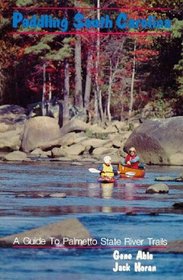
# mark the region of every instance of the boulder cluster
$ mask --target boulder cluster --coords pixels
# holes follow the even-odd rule
[[[45,116],[28,116],[25,109],[16,105],[4,105],[0,107],[0,158],[7,161],[12,160],[27,161],[39,158],[46,158],[51,160],[70,161],[101,161],[104,155],[110,155],[113,162],[119,162],[122,156],[126,156],[123,151],[124,147],[127,149],[132,146],[136,147],[138,154],[143,162],[148,164],[167,165],[183,165],[183,151],[182,147],[183,131],[183,116],[164,119],[142,120],[139,123],[137,120],[123,121],[113,121],[109,123],[97,124],[93,124],[87,123],[82,120],[75,117],[68,121],[65,125],[60,128],[57,118]]]
[[[131,133],[128,123],[115,121],[110,124],[105,124],[101,125],[95,124],[92,125],[76,118],[69,120],[61,129],[58,124],[58,119],[45,116],[38,116],[29,118],[26,114],[25,109],[15,105],[5,105],[0,107],[0,155],[1,159],[9,161],[25,161],[34,160],[37,158],[47,158],[51,160],[64,160],[99,161],[107,154],[111,156],[114,161],[119,161],[123,153],[122,147]]]

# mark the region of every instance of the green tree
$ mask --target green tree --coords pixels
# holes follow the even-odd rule
[[[175,20],[173,27],[173,37],[179,39],[181,42],[181,57],[177,64],[174,67],[175,70],[177,74],[177,82],[179,87],[178,88],[178,92],[177,92],[179,96],[183,96],[183,20]]]

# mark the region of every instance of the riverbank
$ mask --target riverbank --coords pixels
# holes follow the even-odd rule
[[[28,161],[44,159],[61,161],[94,162],[102,162],[104,155],[110,155],[113,162],[120,162],[122,158],[126,156],[124,152],[124,148],[128,149],[130,146],[135,146],[142,162],[152,165],[183,165],[183,152],[180,148],[182,143],[183,133],[183,117],[176,117],[165,119],[142,120],[132,119],[125,121],[116,121],[95,124],[87,123],[80,119],[74,117],[61,127],[58,125],[58,118],[53,118],[45,116],[28,116],[24,108],[14,105],[5,105],[0,107],[0,159],[6,161]]]
[[[5,105],[0,107],[0,154],[1,160],[11,161],[15,160],[18,161],[37,160],[46,158],[52,160],[54,159],[62,161],[71,161],[75,160],[80,161],[90,161],[94,162],[101,161],[104,155],[108,154],[112,156],[113,161],[119,161],[124,152],[123,151],[124,144],[132,132],[132,125],[127,121],[122,122],[116,121],[110,123],[96,124],[87,123],[79,119],[74,118],[67,122],[63,127],[59,127],[57,118],[46,117],[42,116],[28,117],[24,108],[13,105]],[[133,128],[138,126],[138,121],[133,124]]]

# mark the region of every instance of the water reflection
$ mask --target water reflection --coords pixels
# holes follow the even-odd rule
[[[103,183],[101,184],[102,192],[102,198],[109,199],[112,197],[113,191],[114,183]]]
[[[135,188],[136,184],[135,186],[135,183],[125,183],[124,186],[124,196],[125,200],[134,200],[135,198],[136,193]]]
[[[120,191],[115,194],[113,194],[114,187],[114,183],[101,183],[100,185],[102,192],[101,194],[102,198],[107,199],[115,198],[118,199],[125,201],[132,201],[136,199],[136,187],[135,183],[131,182],[127,182],[129,183],[125,183],[122,187],[121,185],[119,190]],[[128,206],[125,206],[123,211],[127,213],[134,213],[135,209],[136,208],[130,205],[126,205]],[[112,207],[108,206],[103,206],[102,208],[102,212],[108,212],[108,213],[113,211]],[[117,185],[116,187],[118,187]]]
[[[100,188],[98,183],[88,183],[87,190],[88,188],[88,196],[91,197],[99,197],[100,195]]]
[[[110,199],[112,197],[113,191],[114,183],[101,183],[102,194],[102,198],[106,199]],[[102,208],[102,212],[108,213],[112,212],[112,207],[108,206],[103,206]]]
[[[134,200],[136,196],[135,185],[134,183],[128,182],[130,183],[125,183],[124,188],[124,196],[125,200]],[[125,208],[125,212],[128,213],[134,213],[135,209],[135,208],[129,205],[128,204]]]

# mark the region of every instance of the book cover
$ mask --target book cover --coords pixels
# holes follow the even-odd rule
[[[0,263],[1,279],[98,279],[153,279],[181,280],[183,276],[182,260],[183,246],[182,232],[183,194],[183,153],[182,149],[183,127],[183,114],[182,99],[183,95],[182,60],[183,13],[181,1],[155,0],[77,1],[73,0],[65,1],[3,0],[0,4],[1,13],[0,26],[0,166],[1,173],[0,194],[0,244],[1,250]]]

